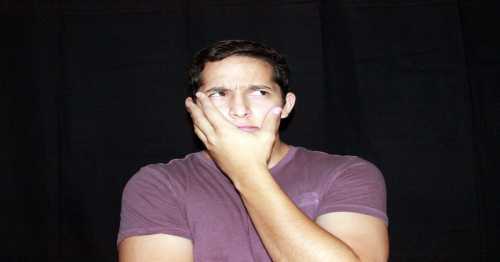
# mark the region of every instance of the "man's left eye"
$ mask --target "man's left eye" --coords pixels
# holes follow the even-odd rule
[[[268,95],[269,93],[268,91],[262,90],[256,90],[251,94],[262,96]]]

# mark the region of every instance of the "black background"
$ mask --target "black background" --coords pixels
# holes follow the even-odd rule
[[[298,98],[293,118],[283,133],[284,140],[292,144],[333,153],[359,155],[377,164],[384,174],[388,188],[388,214],[390,219],[391,261],[498,261],[497,249],[500,197],[496,189],[499,182],[500,77],[499,7],[494,2],[437,0],[265,1],[225,0],[149,1],[1,1],[1,85],[0,112],[4,123],[0,135],[2,166],[2,237],[0,261],[116,261],[115,237],[118,229],[121,191],[126,182],[141,165],[170,160],[198,149],[183,104],[187,92],[185,70],[194,52],[214,41],[224,39],[250,39],[266,43],[286,54],[292,69],[291,85]]]

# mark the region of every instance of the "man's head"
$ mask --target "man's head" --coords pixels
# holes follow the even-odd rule
[[[286,59],[279,53],[276,50],[255,42],[246,40],[223,40],[215,43],[201,50],[196,54],[188,71],[189,77],[189,86],[193,97],[203,83],[202,73],[206,63],[219,61],[232,56],[242,56],[254,58],[261,60],[269,64],[272,68],[272,80],[280,86],[283,99],[289,91],[289,68]]]
[[[286,118],[294,107],[295,99],[294,93],[288,92],[288,67],[284,58],[274,50],[254,42],[238,40],[220,41],[199,52],[195,57],[193,64],[190,69],[190,84],[193,95],[197,92],[203,92],[209,97],[215,106],[226,119],[244,131],[251,131],[259,129],[262,125],[264,119],[271,109],[277,107],[282,107],[281,118]]]

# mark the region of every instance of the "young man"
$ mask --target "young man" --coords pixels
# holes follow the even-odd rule
[[[294,107],[296,96],[288,90],[288,67],[284,58],[275,50],[250,41],[232,40],[218,42],[198,53],[190,70],[190,82],[194,96],[186,99],[186,107],[192,118],[195,132],[207,149],[164,164],[147,165],[131,178],[123,192],[121,223],[118,238],[119,257],[121,262],[175,261],[387,261],[388,255],[387,217],[385,211],[385,184],[382,176],[375,166],[358,157],[333,155],[288,145],[280,140],[278,129],[281,119],[287,117]]]

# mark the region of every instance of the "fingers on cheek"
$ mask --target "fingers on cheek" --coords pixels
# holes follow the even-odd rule
[[[207,144],[207,138],[203,132],[196,126],[194,128],[195,135],[196,134],[204,144]]]
[[[204,132],[195,122],[194,126],[194,130],[196,134],[205,145],[208,149],[209,148],[214,145],[215,145],[216,140],[215,136],[217,136],[212,132],[205,130]]]
[[[195,106],[193,106],[189,109],[191,110],[188,110],[194,123],[199,125],[200,123],[201,120],[202,122],[204,117],[203,112],[201,112],[198,107],[197,109]]]
[[[196,106],[196,105],[192,98],[190,97],[189,97],[185,99],[185,105],[188,110],[192,110],[190,109],[194,106]]]
[[[197,99],[197,106],[206,114],[214,114],[216,109],[215,110],[215,106],[213,103],[210,99],[211,98],[206,97],[206,95],[203,95]]]

